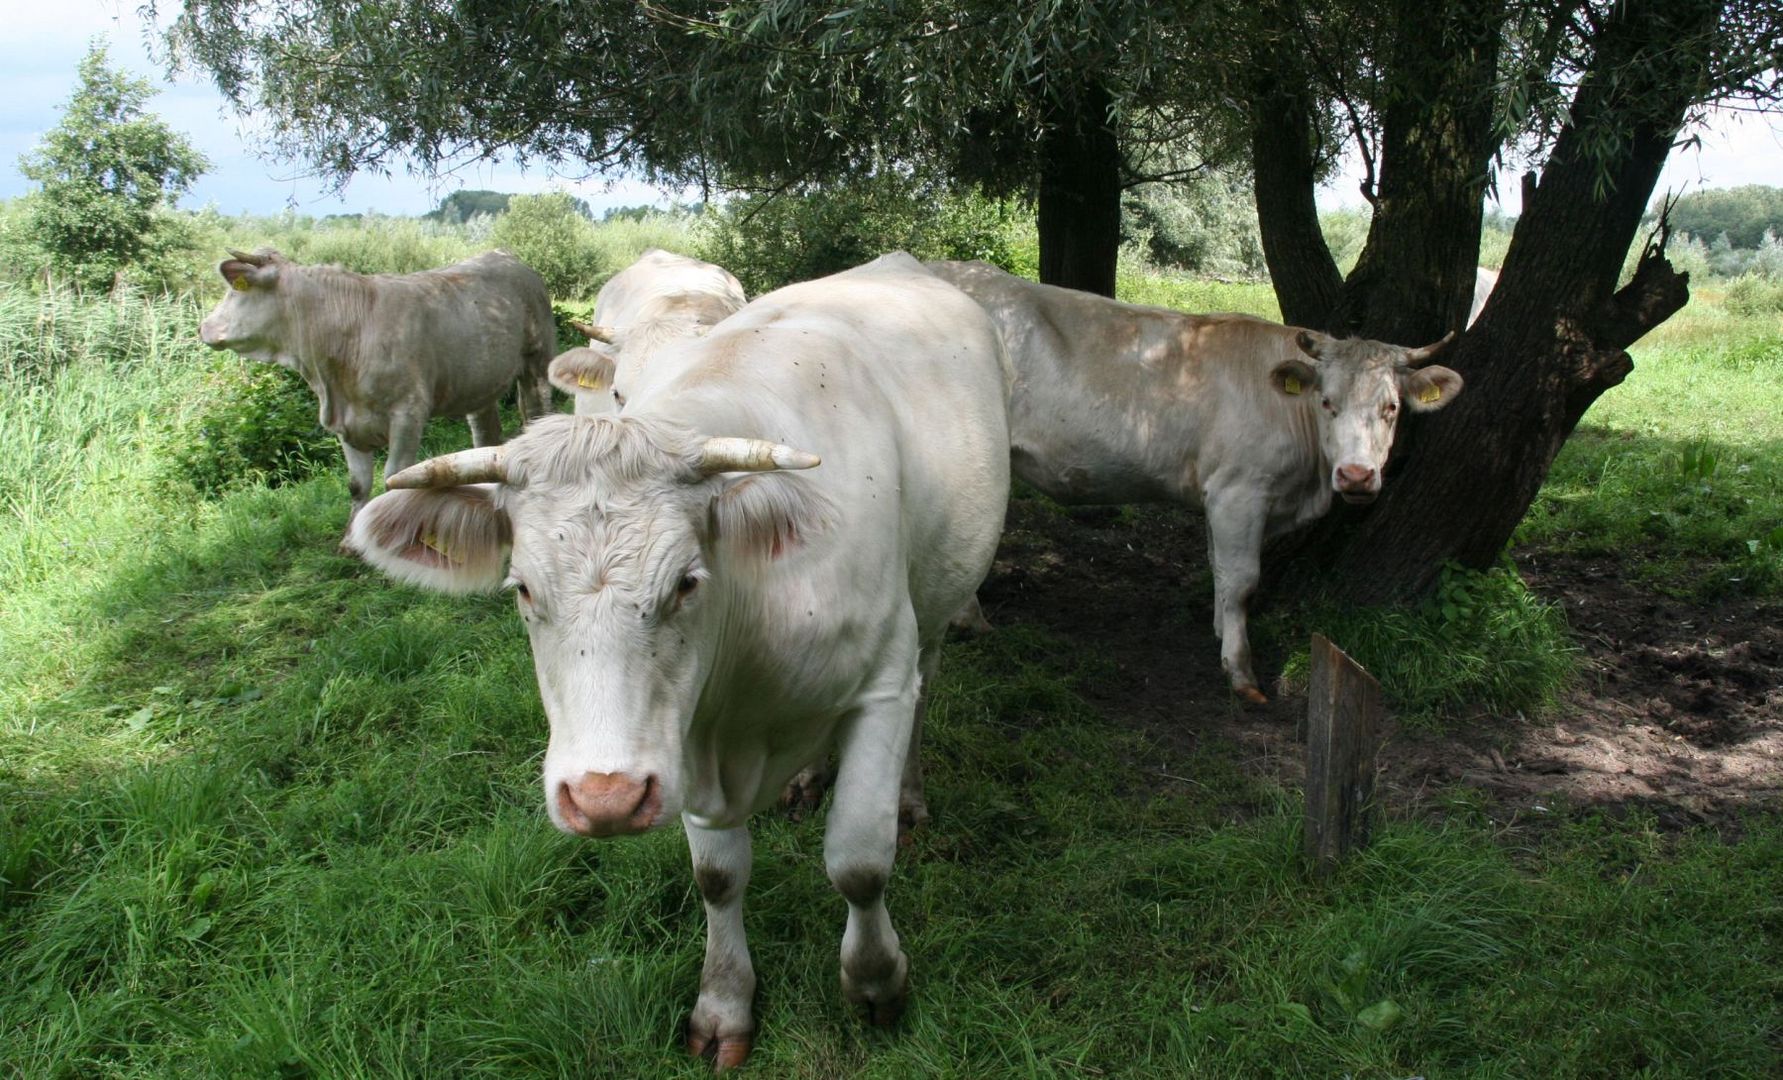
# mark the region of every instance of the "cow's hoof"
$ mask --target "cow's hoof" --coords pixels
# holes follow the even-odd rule
[[[711,1064],[716,1074],[740,1065],[747,1059],[752,1047],[752,1034],[724,1036],[690,1030],[687,1041],[687,1049],[690,1055],[703,1058]]]
[[[1260,706],[1268,704],[1269,698],[1255,686],[1234,687],[1234,693],[1247,704]]]
[[[920,798],[906,800],[901,800],[898,818],[898,847],[903,848],[909,847],[913,840],[914,834],[926,827],[931,818],[924,801]]]
[[[810,766],[796,774],[783,790],[778,802],[790,820],[800,821],[808,814],[816,811],[829,787],[832,777],[825,769],[817,766]]]
[[[885,1028],[895,1025],[903,1013],[907,999],[909,965],[907,956],[900,951],[890,978],[868,982],[851,979],[845,968],[841,975],[842,989],[846,1000],[855,1006],[867,1022],[876,1027]]]

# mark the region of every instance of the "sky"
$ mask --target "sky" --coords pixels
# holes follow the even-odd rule
[[[686,200],[694,193],[669,193],[632,181],[581,180],[558,176],[543,168],[522,169],[510,163],[480,163],[437,178],[397,170],[392,176],[357,175],[338,193],[296,164],[259,158],[251,127],[236,117],[210,83],[188,76],[171,84],[143,47],[146,29],[136,12],[137,0],[65,0],[67,6],[35,0],[0,0],[0,134],[0,199],[23,195],[31,186],[17,170],[17,162],[57,121],[74,88],[77,66],[93,39],[107,40],[113,64],[151,79],[161,92],[147,107],[194,141],[212,164],[180,204],[191,209],[213,203],[222,213],[274,214],[288,209],[310,215],[375,211],[392,215],[416,215],[432,209],[449,193],[464,187],[518,193],[564,190],[587,200],[596,213],[612,207]],[[1698,147],[1675,151],[1658,185],[1658,193],[1757,183],[1783,185],[1783,118],[1720,112],[1713,115]],[[1361,206],[1359,161],[1354,161],[1318,194],[1320,207]],[[1499,209],[1512,215],[1520,211],[1520,186],[1514,176],[1501,177]]]

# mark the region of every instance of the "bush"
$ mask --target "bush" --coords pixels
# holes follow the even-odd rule
[[[510,201],[508,211],[495,219],[488,237],[494,246],[505,249],[538,271],[554,298],[589,296],[618,269],[601,243],[592,224],[577,209],[578,200],[563,192],[538,195],[515,195]]]
[[[1724,304],[1728,310],[1739,315],[1751,317],[1773,316],[1783,313],[1783,278],[1748,273],[1737,278],[1726,289]]]
[[[1123,232],[1153,266],[1186,270],[1206,276],[1257,278],[1267,273],[1253,199],[1246,178],[1215,175],[1186,182],[1143,185],[1123,199]]]
[[[1037,270],[1037,249],[1032,245],[1032,218],[1012,201],[944,193],[924,183],[894,174],[883,174],[842,187],[807,188],[792,194],[738,198],[705,219],[700,256],[732,271],[752,297],[787,284],[828,275],[869,261],[890,251],[904,250],[920,259],[981,259],[1029,277]]]
[[[242,484],[261,482],[271,487],[305,478],[319,468],[339,462],[338,441],[319,425],[315,397],[299,375],[279,366],[244,362],[231,355],[216,358],[200,392],[205,405],[178,425],[165,430],[166,449],[163,482],[168,486],[212,498]]]

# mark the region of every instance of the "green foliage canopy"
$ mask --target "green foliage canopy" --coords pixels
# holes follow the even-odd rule
[[[1670,222],[1675,229],[1711,243],[1724,233],[1734,249],[1754,250],[1760,247],[1767,232],[1783,238],[1783,188],[1754,184],[1734,188],[1691,192],[1679,198],[1670,213]]]
[[[88,283],[101,283],[117,271],[140,262],[154,250],[158,232],[157,212],[187,190],[209,163],[187,139],[143,108],[154,93],[151,84],[109,66],[105,46],[95,43],[80,64],[78,87],[64,110],[61,122],[46,135],[39,147],[20,158],[20,172],[40,185],[31,198],[29,230],[49,257],[52,266]]]

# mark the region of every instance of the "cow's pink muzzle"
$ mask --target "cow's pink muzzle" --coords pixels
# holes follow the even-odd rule
[[[1334,479],[1337,492],[1348,502],[1365,503],[1374,500],[1380,491],[1379,475],[1376,469],[1363,465],[1341,465],[1335,471]]]
[[[556,805],[562,827],[574,834],[590,837],[603,837],[644,832],[657,823],[662,807],[660,783],[654,775],[639,780],[625,773],[588,772],[575,782],[564,781],[559,784],[556,793]]]

